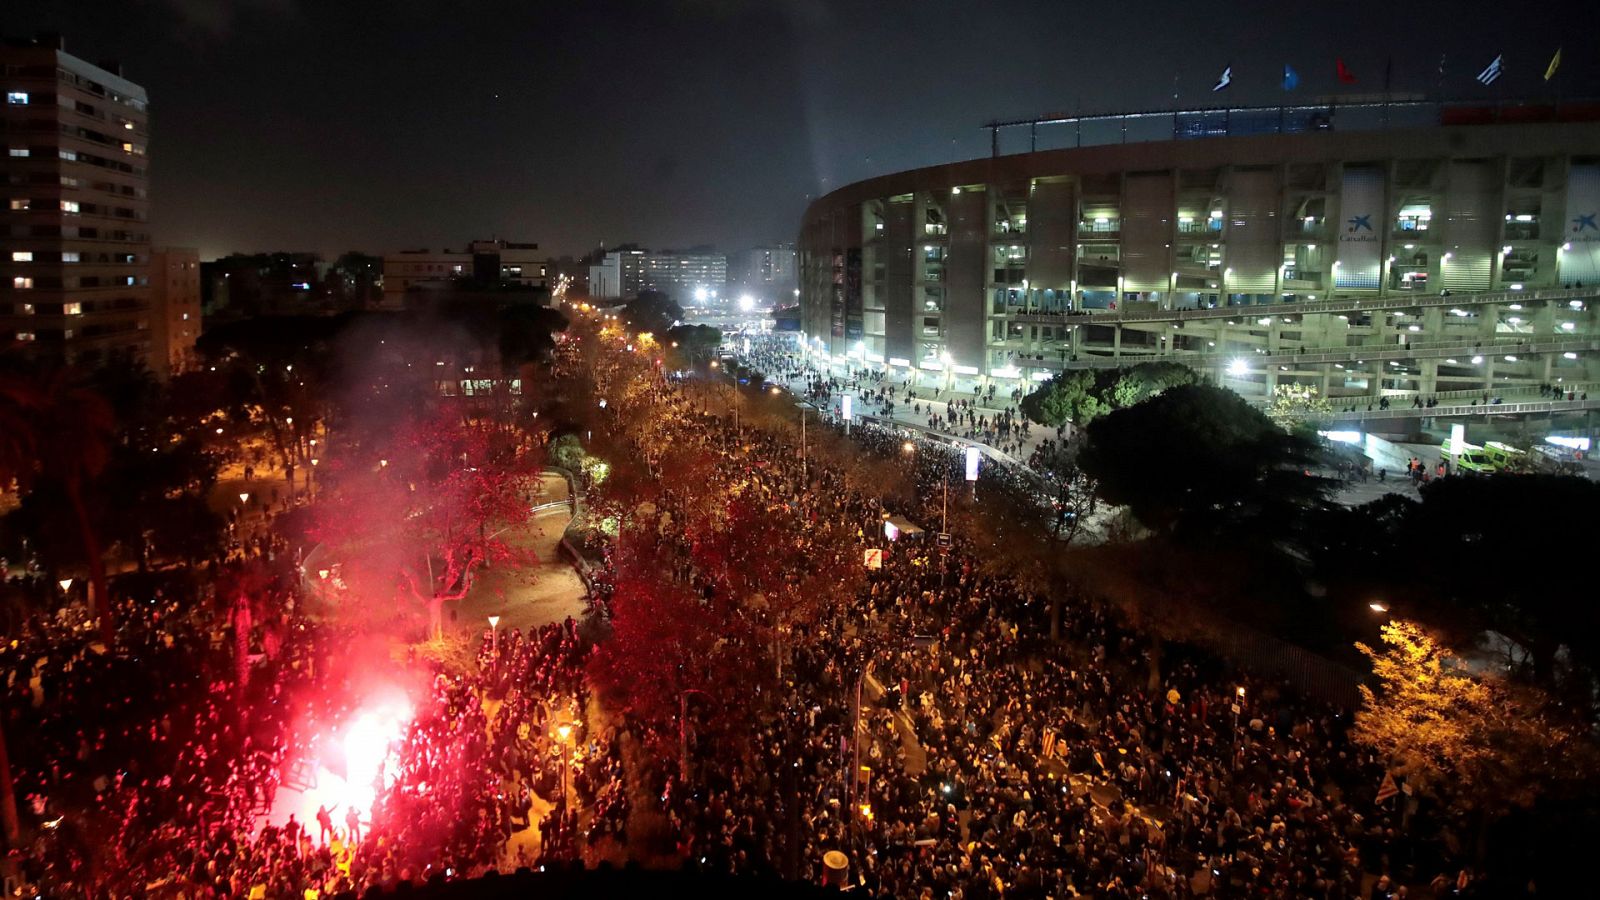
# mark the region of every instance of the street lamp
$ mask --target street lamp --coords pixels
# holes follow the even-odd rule
[[[64,593],[68,591],[72,585],[73,579],[69,578],[65,578],[58,581],[58,584],[60,588]]]
[[[241,504],[247,504],[249,500],[250,494],[247,492],[241,492],[238,496]]]
[[[492,615],[487,617],[488,621],[491,626],[492,631],[491,646],[492,651],[497,657],[497,628],[501,617],[497,615]]]
[[[568,802],[568,771],[569,767],[568,754],[568,741],[572,732],[571,724],[562,724],[556,729],[561,745],[562,767],[562,796],[563,806]]]
[[[1368,604],[1369,608],[1374,612],[1380,614],[1388,612],[1388,608],[1383,602],[1375,601]]]

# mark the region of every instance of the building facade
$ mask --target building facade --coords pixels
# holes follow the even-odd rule
[[[161,248],[151,252],[149,273],[151,296],[150,367],[158,377],[164,380],[187,366],[193,357],[194,346],[202,326],[200,264],[198,249],[189,248]]]
[[[115,64],[96,66],[64,52],[59,38],[0,42],[0,75],[5,95],[0,110],[0,171],[6,186],[5,225],[0,230],[0,346],[18,341],[30,354],[86,364],[120,353],[151,363],[148,208],[148,103],[145,89],[122,77]]]
[[[1336,401],[1393,392],[1493,391],[1502,385],[1584,384],[1599,379],[1596,306],[1600,285],[1600,107],[1545,111],[1547,121],[1473,124],[1172,139],[1016,154],[898,173],[847,186],[812,203],[802,221],[799,248],[802,330],[808,348],[837,364],[895,368],[926,384],[1024,386],[1065,368],[1119,366],[1156,358],[1181,360],[1248,396],[1266,397],[1280,384],[1314,385]]]
[[[399,310],[406,306],[405,298],[408,291],[442,290],[465,282],[478,287],[501,286],[530,290],[547,289],[550,264],[536,244],[496,240],[472,241],[463,251],[402,250],[387,254],[383,257],[383,309]]]
[[[797,283],[796,272],[796,252],[794,244],[777,244],[751,248],[738,254],[730,276],[740,290],[749,292],[767,303],[791,303]]]
[[[632,244],[603,253],[589,268],[588,295],[597,300],[617,300],[635,296],[642,290],[655,290],[666,294],[680,304],[703,304],[725,297],[728,280],[728,258],[707,248],[696,248],[684,251],[651,251]]]

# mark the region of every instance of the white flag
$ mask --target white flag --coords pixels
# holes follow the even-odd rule
[[[1481,83],[1487,85],[1491,84],[1503,74],[1503,55],[1497,55],[1491,63],[1477,76],[1477,80]]]
[[[1220,91],[1230,86],[1231,82],[1231,65],[1224,69],[1219,79],[1212,89],[1213,92]]]

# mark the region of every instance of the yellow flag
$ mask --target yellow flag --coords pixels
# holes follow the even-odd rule
[[[1558,48],[1548,65],[1544,77],[1545,82],[1551,80],[1559,67],[1561,60],[1561,48]]]

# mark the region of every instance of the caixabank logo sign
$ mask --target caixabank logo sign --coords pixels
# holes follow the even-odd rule
[[[1378,240],[1371,223],[1372,214],[1368,213],[1353,215],[1347,219],[1347,227],[1345,233],[1340,235],[1340,241],[1347,243],[1376,243]]]
[[[1593,212],[1575,214],[1571,221],[1570,240],[1585,242],[1600,241],[1600,225],[1597,225],[1597,217],[1600,213]]]

